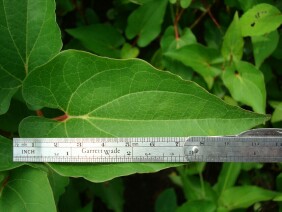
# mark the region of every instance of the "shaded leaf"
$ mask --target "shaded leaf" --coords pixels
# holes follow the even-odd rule
[[[180,0],[180,6],[185,9],[186,8],[188,8],[192,1],[193,0]]]
[[[1,101],[0,106],[0,114],[4,113],[8,110],[11,98],[21,86],[22,82],[26,75],[28,73],[36,67],[46,62],[54,56],[60,51],[62,45],[60,32],[55,20],[55,2],[50,0],[30,1],[25,0],[19,1],[15,0],[7,1],[1,0],[0,7],[0,41],[1,45],[0,52],[0,97]]]
[[[243,15],[240,19],[240,22],[243,36],[256,36],[263,35],[266,33],[272,32],[280,26],[282,22],[282,15],[280,11],[275,7],[269,4],[266,4],[262,3],[264,4],[259,4],[253,7],[245,13]]]
[[[219,175],[217,182],[214,187],[214,188],[218,193],[219,195],[225,190],[233,186],[234,186],[239,175],[241,170],[241,163],[223,163],[223,166]]]
[[[5,185],[2,185],[3,187],[2,193],[0,190],[0,211],[44,211],[49,212],[56,211],[56,206],[54,200],[52,191],[47,177],[47,173],[27,166],[15,169],[11,172],[8,180]]]
[[[117,178],[116,179],[103,183],[96,184],[98,183],[96,183],[92,184],[92,189],[94,193],[94,195],[98,197],[107,205],[108,209],[110,209],[116,212],[121,212],[123,211],[124,199],[124,195],[123,197],[124,191],[124,187],[123,182],[121,178]]]
[[[0,115],[0,129],[5,131],[7,132],[11,132],[13,133],[18,132],[18,127],[21,120],[26,117],[31,115],[35,115],[35,112],[32,111],[27,108],[26,104],[23,103],[23,102],[13,98],[11,101],[11,104],[9,109],[6,114]]]
[[[273,53],[277,46],[279,41],[279,34],[276,29],[272,32],[259,36],[253,36],[252,39],[253,49],[256,67],[260,67],[261,65],[267,57],[268,57]]]
[[[52,170],[49,170],[48,175],[48,179],[50,183],[53,192],[55,203],[57,204],[61,195],[65,192],[65,188],[69,183],[69,179],[70,178],[61,176]]]
[[[241,61],[236,63],[236,67],[228,67],[223,74],[222,78],[224,83],[229,90],[231,94],[234,99],[252,107],[254,111],[261,113],[265,113],[266,101],[266,93],[263,74],[251,64],[246,62]]]
[[[257,202],[271,200],[275,198],[278,198],[282,196],[282,193],[275,192],[258,187],[254,186],[240,186],[236,187],[232,187],[228,189],[223,192],[219,199],[219,203],[220,205],[225,207],[229,210],[232,210],[242,208],[247,208],[251,206]]]
[[[192,68],[195,72],[199,73],[205,80],[208,85],[209,88],[211,88],[213,84],[214,78],[215,76],[219,75],[221,71],[220,67],[216,67],[216,65],[220,65],[223,61],[219,53],[216,49],[208,48],[199,44],[193,44],[191,45],[185,46],[181,48],[174,51],[170,51],[164,54],[166,56],[173,59],[181,62],[187,66]]]
[[[234,60],[238,61],[241,60],[243,53],[244,41],[241,32],[241,28],[239,20],[238,13],[235,13],[234,18],[228,29],[225,34],[221,50],[223,56],[226,60],[230,61]]]
[[[266,121],[268,117],[240,109],[226,104],[218,98],[210,94],[193,82],[183,80],[177,76],[156,69],[145,62],[137,59],[125,60],[117,60],[99,57],[88,53],[68,50],[61,53],[49,63],[33,71],[25,81],[23,88],[23,94],[29,103],[54,108],[58,108],[67,114],[68,118],[61,122],[40,117],[30,117],[23,120],[20,125],[20,136],[25,137],[131,137],[154,136],[220,135],[231,134],[236,134]],[[92,181],[99,182],[111,179],[115,177],[140,172],[153,172],[167,167],[179,165],[170,163],[166,164],[149,163],[145,164],[133,164],[50,164],[51,167],[63,176],[82,176]]]
[[[217,209],[215,202],[210,201],[206,200],[194,200],[192,201],[188,201],[177,208],[176,212],[200,212],[198,211],[212,212],[216,211],[216,207]]]
[[[105,56],[117,58],[120,58],[121,56],[120,50],[118,49],[125,41],[121,34],[120,34],[116,28],[110,25],[104,24],[96,24],[94,25],[84,26],[72,29],[67,29],[66,31],[75,38],[77,39],[82,43],[85,48],[91,51],[100,55]]]
[[[13,145],[12,141],[0,135],[0,171],[13,169],[20,166],[24,165],[23,163],[15,162],[13,162]]]
[[[166,0],[150,0],[152,1],[147,1],[142,5],[134,11],[131,14],[128,19],[128,22],[127,27],[125,32],[128,39],[131,39],[138,35],[138,39],[137,43],[140,47],[144,47],[146,46],[158,36],[161,31],[161,24],[162,24],[166,8],[168,1]]]
[[[177,199],[176,194],[173,188],[169,188],[165,190],[164,190],[158,197],[155,204],[155,212],[175,212],[177,207]]]

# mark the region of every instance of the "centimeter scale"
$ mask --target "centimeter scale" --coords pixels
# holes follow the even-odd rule
[[[13,138],[13,160],[16,162],[81,162],[104,163],[129,162],[282,162],[282,129],[271,128],[273,129],[262,128],[247,131],[235,136],[202,136],[180,137],[157,137],[123,138]]]

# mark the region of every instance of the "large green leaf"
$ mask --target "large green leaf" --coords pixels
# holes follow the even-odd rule
[[[5,138],[0,135],[0,171],[13,169],[22,165],[24,164],[19,162],[15,163],[12,158],[13,156],[13,154],[12,149],[13,151],[13,146],[12,141],[6,138]]]
[[[168,0],[149,0],[151,1],[147,1],[133,12],[129,17],[127,26],[126,31],[126,36],[130,39],[135,38],[133,37],[138,36],[138,40],[137,42],[140,47],[142,47],[146,46],[158,36],[161,31],[161,25],[163,21],[164,16]]]
[[[118,49],[125,41],[124,39],[117,29],[110,25],[104,24],[96,24],[94,25],[84,26],[72,29],[67,29],[66,31],[75,38],[79,40],[84,46],[87,49],[102,56],[106,56],[110,57],[119,58],[121,57],[121,53]]]
[[[145,62],[137,59],[123,60],[117,60],[99,57],[88,53],[77,51],[69,50],[61,53],[51,61],[32,72],[24,82],[23,93],[26,100],[31,104],[60,109],[66,113],[68,118],[61,122],[40,117],[30,117],[23,120],[20,125],[20,135],[24,137],[129,137],[152,136],[175,136],[235,134],[264,122],[268,117],[243,110],[237,107],[228,105],[218,98],[210,94],[193,82],[183,80],[177,76],[169,73],[157,70]],[[176,164],[148,164],[98,164],[94,165],[82,164],[49,164],[52,168],[62,175],[71,176],[82,176],[90,180],[99,182],[118,176],[139,172],[149,172],[156,171]]]
[[[4,185],[1,185],[2,190],[0,190],[0,211],[28,211],[32,212],[43,211],[49,212],[56,211],[56,206],[54,200],[52,191],[47,177],[47,173],[40,170],[25,166],[26,167],[21,167],[12,171]]]
[[[233,20],[228,29],[224,37],[224,38],[221,51],[224,58],[229,61],[235,60],[237,61],[241,60],[243,53],[244,41],[241,32],[241,28],[239,20],[238,14],[236,13]]]
[[[264,60],[272,54],[276,48],[279,42],[279,34],[276,29],[272,32],[259,36],[253,36],[252,39],[253,49],[256,67],[260,67]]]
[[[275,7],[269,4],[266,4],[262,3],[264,4],[259,4],[255,6],[249,10],[245,13],[243,15],[240,20],[241,27],[243,36],[257,36],[265,34],[275,30],[276,29],[281,25],[282,21],[282,13]]]
[[[155,212],[175,212],[177,207],[177,197],[174,189],[173,188],[169,188],[162,191],[162,192],[158,197],[155,203]]]
[[[23,80],[28,73],[36,67],[46,62],[58,53],[62,47],[60,32],[55,20],[55,4],[54,0],[40,0],[36,1],[20,0],[22,1],[13,0],[7,1],[1,0],[0,7],[0,41],[1,45],[0,52],[0,97],[1,101],[0,106],[0,114],[4,113],[8,110],[11,98],[21,86]]]
[[[237,187],[232,187],[224,191],[219,199],[219,204],[222,206],[226,207],[229,211],[240,208],[247,208],[257,202],[270,200],[282,197],[282,193],[275,192],[258,187],[254,186],[239,186]]]
[[[234,99],[252,107],[254,111],[261,113],[265,113],[266,101],[266,93],[263,74],[251,64],[246,62],[241,61],[236,63],[236,67],[228,67],[223,74],[223,81],[226,86],[229,90],[231,94]]]
[[[185,65],[190,67],[196,72],[200,74],[205,80],[208,85],[209,88],[211,88],[215,77],[220,74],[221,70],[220,68],[215,66],[220,64],[223,62],[223,58],[221,57],[219,53],[216,49],[208,48],[199,44],[191,44],[175,50],[176,51],[170,51],[164,54],[164,55],[177,61],[181,62]]]

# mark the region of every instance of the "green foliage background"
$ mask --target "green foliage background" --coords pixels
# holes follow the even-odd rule
[[[169,163],[99,164],[53,164],[12,163],[12,137],[103,137],[225,135],[236,134],[254,127],[281,127],[282,115],[281,37],[282,1],[268,0],[245,1],[241,0],[115,0],[111,1],[81,0],[45,0],[31,1],[1,0],[0,9],[0,211],[91,211],[95,210],[132,211],[216,211],[247,210],[258,211],[268,208],[281,211],[282,189],[281,164],[235,163],[216,164],[196,163],[186,165]],[[129,179],[136,180],[135,184],[140,184],[138,176],[122,177],[136,173],[150,173],[166,169],[158,174],[151,174],[147,176],[164,178],[167,184],[159,188],[157,195],[143,206],[130,204],[135,198],[143,200],[146,190],[130,197],[129,192],[138,190],[130,187]],[[151,186],[150,177],[146,186]]]

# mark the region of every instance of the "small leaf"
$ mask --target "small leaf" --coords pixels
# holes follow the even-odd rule
[[[185,9],[189,7],[192,1],[193,0],[180,0],[180,6]]]
[[[23,163],[17,162],[13,162],[13,145],[12,141],[0,135],[0,171],[8,170],[13,169],[20,166],[24,165]]]
[[[152,0],[146,2],[138,8],[129,16],[128,21],[127,27],[125,32],[128,39],[131,39],[138,35],[138,40],[137,42],[140,47],[144,47],[146,46],[158,36],[161,31],[161,24],[162,24],[168,0]]]
[[[271,101],[270,104],[275,110],[274,111],[271,118],[271,122],[274,123],[282,121],[282,102],[275,102]]]
[[[171,50],[179,49],[179,48],[192,44],[196,44],[197,42],[196,38],[191,29],[187,28],[184,29],[183,32],[180,37],[176,39],[175,36],[174,28],[173,26],[169,26],[162,37],[161,42],[160,44],[163,52],[167,52]]]
[[[215,212],[217,208],[216,203],[211,201],[205,200],[195,200],[191,201],[188,201],[177,208],[176,212],[197,212],[201,211],[210,212]]]
[[[18,1],[14,0],[7,1],[1,0],[0,7],[0,41],[1,45],[0,52],[0,97],[1,101],[0,106],[0,114],[7,112],[12,97],[21,86],[22,82],[26,75],[36,67],[45,63],[58,53],[60,50],[62,45],[60,31],[55,19],[55,4],[54,0],[29,1],[25,0]]]
[[[104,24],[96,24],[94,25],[84,26],[77,28],[71,29],[67,29],[66,31],[75,38],[79,40],[83,45],[83,46],[89,50],[102,56],[106,56],[110,57],[119,58],[121,57],[120,50],[118,50],[118,46],[119,48],[125,41],[121,34],[119,33],[117,29],[110,25]]]
[[[47,173],[40,170],[26,166],[15,169],[11,172],[9,177],[7,181],[0,192],[0,211],[44,211],[49,212],[56,211],[56,206],[54,200],[52,191],[47,177]]]
[[[220,68],[215,66],[221,64],[223,61],[219,53],[216,49],[208,48],[199,44],[193,44],[191,45],[185,46],[181,48],[174,51],[170,51],[164,54],[166,56],[173,59],[181,62],[187,66],[192,68],[195,72],[199,73],[205,80],[209,88],[211,88],[213,84],[214,78],[215,77],[220,74],[221,70]]]
[[[244,41],[241,32],[241,28],[239,20],[238,13],[235,13],[235,14],[234,18],[227,31],[224,37],[224,38],[221,51],[224,58],[229,61],[235,60],[237,61],[241,60],[243,53]]]
[[[266,58],[270,56],[273,53],[277,46],[279,41],[279,34],[277,30],[273,30],[275,31],[259,36],[253,36],[252,39],[253,48],[255,60],[256,67],[258,67],[259,68]]]
[[[125,43],[122,48],[121,51],[121,58],[124,59],[136,58],[137,57],[139,53],[139,49],[136,47],[134,47],[127,43]]]
[[[236,67],[228,67],[223,74],[223,81],[226,86],[229,90],[231,94],[234,99],[252,107],[255,112],[261,113],[265,113],[266,101],[266,93],[263,74],[251,64],[246,62],[241,61],[236,63]]]
[[[157,136],[220,135],[235,134],[255,126],[267,120],[267,116],[249,112],[226,104],[218,98],[212,95],[191,81],[185,81],[175,75],[162,71],[157,70],[147,63],[138,59],[120,60],[99,57],[88,53],[72,50],[68,50],[61,53],[51,61],[32,72],[24,82],[23,94],[30,104],[59,109],[67,114],[67,119],[61,122],[40,117],[30,117],[23,120],[20,125],[20,136],[25,137],[132,137]],[[168,167],[181,165],[172,163],[122,164],[62,164],[54,163],[49,165],[63,176],[80,176],[95,182],[99,182],[111,179],[115,177],[135,173],[153,172]]]
[[[177,207],[177,199],[176,194],[173,188],[169,188],[165,190],[158,196],[158,197],[155,204],[155,212],[175,212],[175,211]]]
[[[214,187],[214,188],[218,193],[219,195],[227,189],[231,187],[235,184],[238,177],[240,173],[241,169],[241,163],[224,163],[218,178],[218,180]]]
[[[232,187],[228,189],[223,192],[219,199],[219,203],[221,207],[222,206],[226,207],[229,211],[232,210],[242,208],[247,208],[251,206],[257,202],[264,201],[273,200],[271,199],[277,198],[282,196],[282,193],[275,192],[258,187],[254,186],[242,186],[238,187]]]
[[[264,4],[259,4],[255,6],[249,10],[245,13],[243,15],[240,20],[240,23],[242,31],[242,35],[245,36],[258,36],[266,34],[264,33],[269,33],[273,31],[279,27],[281,25],[282,21],[282,15],[280,11],[275,7],[269,4],[266,4],[262,3]]]

